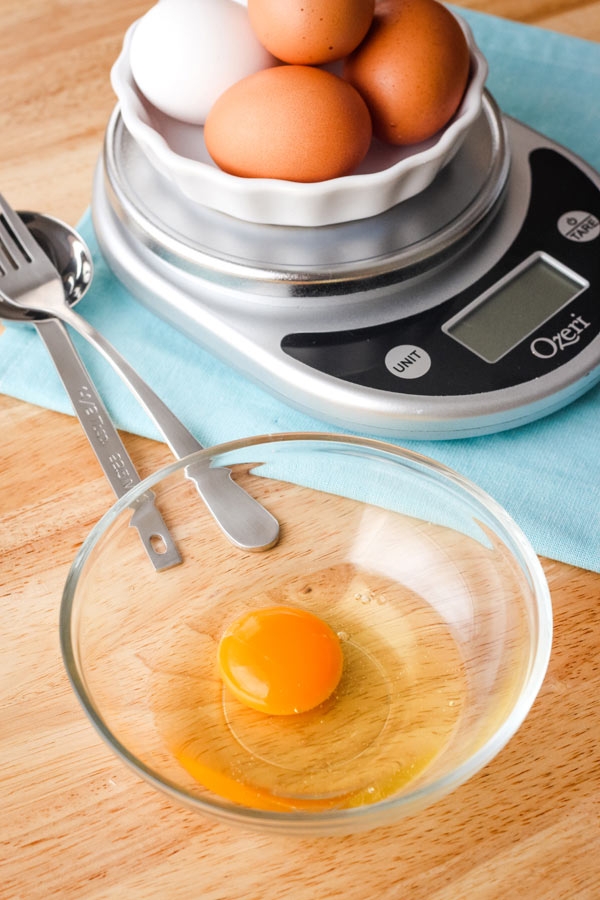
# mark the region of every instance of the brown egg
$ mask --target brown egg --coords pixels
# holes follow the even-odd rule
[[[366,34],[372,21],[375,0],[248,0],[248,9],[251,25],[262,44],[275,56],[288,63],[315,65],[340,59],[355,49]]]
[[[374,133],[380,138],[394,144],[418,143],[432,136],[448,122],[460,104],[469,74],[469,49],[464,35],[457,21],[447,9],[435,0],[378,0],[371,29],[365,40],[345,62],[344,77],[356,87],[366,101],[372,116]]]
[[[204,129],[206,148],[218,166],[231,174],[252,178],[272,178],[303,182],[321,181],[349,174],[365,156],[371,140],[371,121],[366,105],[355,89],[344,80],[323,70],[300,66],[282,66],[261,71],[238,82],[222,94],[210,110]]]

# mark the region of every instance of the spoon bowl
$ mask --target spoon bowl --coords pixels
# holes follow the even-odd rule
[[[71,307],[78,303],[87,292],[93,277],[93,262],[91,252],[85,242],[77,232],[65,223],[53,217],[36,212],[20,211],[18,215],[57,270],[63,282],[66,300]],[[50,318],[49,314],[33,311],[7,302],[0,297],[0,317],[6,320],[35,322]]]

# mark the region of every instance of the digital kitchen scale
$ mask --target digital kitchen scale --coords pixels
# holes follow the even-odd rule
[[[189,201],[151,165],[125,128],[117,107],[108,126],[104,154],[96,175],[93,202],[94,224],[101,249],[114,272],[143,304],[280,398],[318,418],[354,431],[405,438],[444,439],[481,435],[517,426],[553,412],[581,395],[600,379],[600,177],[592,168],[569,151],[500,112],[490,94],[484,94],[482,113],[455,157],[424,192],[373,218],[315,228],[259,225],[243,222]]]

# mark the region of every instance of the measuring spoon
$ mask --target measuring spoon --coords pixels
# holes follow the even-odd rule
[[[62,285],[58,290],[56,271],[29,232],[4,199],[0,195],[0,217],[11,263],[0,282],[0,290],[6,282],[5,296],[8,303],[36,315],[45,313],[71,325],[97,349],[118,373],[162,433],[176,458],[181,458],[204,448],[113,346],[93,326],[74,311],[66,301]],[[186,477],[194,482],[199,493],[222,530],[232,543],[244,550],[264,550],[274,545],[279,538],[279,524],[273,516],[232,479],[230,470],[224,467],[211,467],[203,460],[185,468]],[[45,235],[48,244],[82,258],[88,266],[90,280],[93,266],[90,251],[78,234],[58,220],[46,217]]]
[[[34,325],[50,355],[91,446],[115,494],[118,499],[141,480],[118,433],[113,424],[105,407],[62,322],[53,318],[33,318],[29,312],[0,299],[0,318],[13,321],[28,321]],[[154,503],[155,497],[152,491],[148,491],[136,501],[130,524],[137,529],[146,552],[156,570],[161,571],[181,563],[181,557],[160,513]],[[91,270],[85,258],[77,253],[57,253],[45,241],[45,230],[48,226],[48,218],[38,214],[23,212],[20,216],[52,261],[62,278],[69,303],[75,304],[86,292],[91,280]],[[59,249],[64,251],[64,244]]]

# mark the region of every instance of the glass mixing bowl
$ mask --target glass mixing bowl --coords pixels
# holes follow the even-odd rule
[[[418,810],[457,787],[491,760],[521,725],[542,683],[550,654],[552,626],[550,595],[538,559],[521,531],[498,504],[470,482],[437,462],[379,441],[323,434],[291,434],[251,438],[208,449],[162,469],[119,500],[89,534],[73,564],[63,594],[60,623],[64,661],[75,691],[96,728],[112,749],[142,777],[188,807],[226,822],[286,833],[345,833],[382,825]],[[294,715],[270,715],[246,707],[222,685],[216,665],[217,646],[225,629],[246,612],[284,605],[316,614],[338,634],[344,657],[343,675],[335,692],[317,708]],[[277,546],[263,553],[241,552],[227,542],[184,473],[191,460],[232,469],[235,479],[279,519],[282,534]],[[157,575],[129,523],[134,501],[150,488],[183,557],[182,564]],[[318,657],[305,660],[313,673]]]

